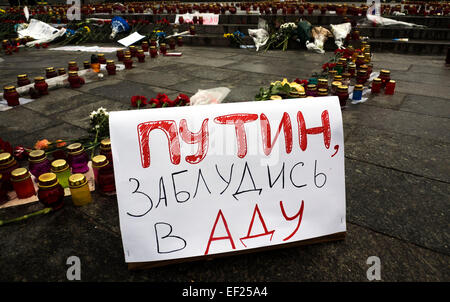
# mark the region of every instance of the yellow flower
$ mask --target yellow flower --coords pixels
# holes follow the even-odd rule
[[[91,31],[89,27],[87,26],[85,26],[84,29],[86,29],[86,30],[89,34]]]
[[[295,82],[291,82],[293,83],[289,83],[289,86],[292,88],[296,89],[298,93],[299,92],[304,92],[304,87],[301,85]]]
[[[6,11],[2,9],[0,9],[1,14],[2,13],[6,13]]]

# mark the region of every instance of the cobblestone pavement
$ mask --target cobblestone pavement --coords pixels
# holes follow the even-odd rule
[[[67,258],[76,254],[82,261],[82,281],[367,281],[366,272],[369,267],[366,261],[369,256],[379,256],[382,266],[381,277],[383,281],[450,281],[450,249],[449,245],[450,147],[450,69],[444,66],[444,56],[410,56],[384,53],[374,55],[374,70],[388,68],[397,82],[396,94],[392,96],[378,95],[359,105],[351,105],[343,111],[346,156],[347,238],[342,241],[235,256],[206,261],[191,262],[143,271],[129,271],[124,261],[116,199],[94,193],[95,202],[77,209],[68,198],[62,211],[0,228],[1,248],[0,281],[66,281]],[[253,50],[226,48],[182,47],[182,57],[162,57],[139,64],[134,69],[87,84],[76,90],[61,88],[33,102],[0,113],[0,137],[12,143],[31,146],[39,139],[75,138],[87,133],[90,112],[102,106],[111,111],[129,109],[131,95],[155,96],[160,91],[173,98],[181,92],[192,95],[199,89],[227,86],[232,90],[226,102],[252,100],[261,87],[280,79],[308,78],[313,71],[318,71],[331,54],[320,55],[304,51],[273,51],[257,53]],[[46,67],[67,67],[67,61],[76,60],[80,66],[91,54],[32,49],[0,59],[0,85],[15,84],[17,74],[27,73],[30,79],[45,72]],[[18,216],[42,208],[39,203],[0,210],[0,219]],[[115,59],[115,55],[107,53],[106,58]]]

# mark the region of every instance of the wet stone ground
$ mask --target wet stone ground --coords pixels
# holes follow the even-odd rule
[[[75,255],[82,260],[82,281],[346,281],[367,281],[366,272],[369,266],[366,261],[369,256],[379,256],[382,266],[381,281],[450,281],[450,231],[449,227],[450,185],[450,69],[444,66],[444,56],[412,56],[384,53],[374,55],[374,70],[389,68],[398,85],[394,96],[378,95],[359,105],[349,105],[343,112],[346,159],[347,235],[346,240],[174,265],[143,271],[129,271],[124,261],[116,198],[106,197],[94,192],[94,202],[83,207],[74,207],[69,197],[65,202],[65,207],[57,212],[0,228],[1,246],[0,281],[66,281],[67,257]],[[307,78],[327,61],[331,54],[320,55],[304,51],[275,51],[257,53],[253,50],[226,48],[182,47],[182,57],[162,57],[139,64],[134,69],[87,84],[79,89],[60,88],[33,102],[0,113],[0,137],[16,145],[32,145],[39,139],[75,138],[86,134],[89,126],[89,113],[101,106],[111,111],[130,109],[130,96],[141,95],[152,97],[161,92],[173,98],[181,92],[192,96],[197,90],[225,86],[232,90],[225,102],[251,101],[262,86],[283,78]],[[45,72],[46,67],[67,67],[67,61],[76,60],[80,66],[91,54],[34,49],[22,51],[11,56],[0,57],[0,85],[15,84],[17,74],[27,73],[30,79]],[[0,210],[0,219],[15,217],[42,208],[39,202]],[[106,54],[107,59],[115,59],[115,54]]]

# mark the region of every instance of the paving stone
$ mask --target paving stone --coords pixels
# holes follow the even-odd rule
[[[16,107],[11,109],[0,113],[0,123],[1,135],[2,139],[9,141],[16,144],[20,144],[21,137],[27,134],[53,126],[61,122],[57,120],[52,118],[45,117],[38,113],[21,106]]]
[[[89,116],[92,111],[96,110],[101,107],[105,108],[109,112],[113,111],[128,110],[132,106],[123,104],[123,103],[112,100],[105,99],[105,100],[90,103],[83,105],[71,110],[70,113],[66,114],[60,116],[60,119],[68,123],[87,130],[90,128],[90,118]]]
[[[167,95],[172,94],[170,95],[176,94],[177,90],[157,87],[131,81],[122,80],[118,79],[108,80],[108,82],[104,82],[100,81],[87,84],[81,87],[80,90],[87,93],[112,99],[121,103],[124,108],[130,108],[130,103],[131,97],[135,95],[142,95],[148,98],[155,97],[159,93],[166,93]]]
[[[448,257],[423,248],[418,248],[414,244],[410,244],[351,223],[347,223],[347,234],[345,240],[292,248],[283,249],[252,254],[248,266],[249,279],[245,281],[258,282],[299,282],[303,281],[314,282],[367,282],[367,270],[371,267],[367,263],[368,257],[375,256],[380,258],[381,266],[381,281],[387,282],[408,281],[420,281],[447,280],[450,273],[448,266]],[[287,270],[285,265],[278,265],[280,263],[292,265],[291,269]],[[401,253],[401,260],[398,258]],[[240,278],[235,281],[243,280]]]
[[[412,135],[444,142],[450,142],[450,120],[445,118],[436,117],[403,111],[399,111],[372,106],[348,106],[346,110],[343,111],[343,117],[344,125],[349,124],[353,124],[362,127],[370,127],[382,130],[385,130],[407,135]]]
[[[346,174],[347,220],[352,223],[367,227],[378,232],[416,244],[449,255],[450,250],[449,243],[449,232],[442,230],[448,230],[449,213],[448,204],[450,193],[448,184],[408,174],[346,158],[345,166]]]
[[[198,78],[218,81],[229,80],[235,77],[240,74],[240,72],[226,69],[206,66],[197,66],[193,67],[189,67],[179,71],[184,76],[193,80],[193,78]]]
[[[346,141],[345,148],[348,157],[370,163],[407,172],[450,183],[450,157],[448,152],[450,144],[425,138],[396,133],[365,127],[354,127],[354,129]]]
[[[413,94],[425,96],[438,97],[442,97],[446,96],[450,94],[450,87],[442,82],[437,83],[433,84],[424,84],[422,83],[418,85],[417,83],[402,81],[397,81],[395,91],[407,94]]]
[[[401,93],[395,93],[395,95],[385,95],[382,91],[381,93],[374,95],[370,94],[369,99],[365,102],[360,105],[366,106],[364,105],[372,106],[383,107],[382,108],[398,110],[404,102],[405,94]]]
[[[424,74],[424,78],[425,77],[429,74],[440,75],[445,77],[449,77],[450,71],[450,67],[445,67],[445,61],[443,58],[442,63],[442,65],[438,67],[437,66],[423,65],[413,65],[409,71],[411,73]]]
[[[61,89],[51,91],[49,95],[43,96],[27,104],[23,105],[24,107],[51,117],[57,117],[57,113],[71,109],[87,103],[94,102],[100,100],[100,98],[92,95],[85,94],[75,89],[63,88],[59,88]]]
[[[116,74],[118,78],[122,78],[130,81],[161,87],[167,87],[189,79],[190,78],[182,73],[177,74],[171,73],[161,72],[153,70],[147,70],[135,69],[132,73],[124,72]]]
[[[229,88],[234,86],[231,83],[223,81],[219,82],[212,80],[198,79],[194,81],[188,80],[169,87],[171,89],[176,89],[180,91],[184,91],[189,93],[192,95],[196,93],[199,89],[208,89],[218,87],[227,87]]]
[[[69,140],[73,139],[77,139],[88,135],[88,133],[85,129],[66,123],[60,123],[62,124],[55,125],[45,129],[40,130],[30,134],[28,134],[20,138],[20,144],[28,147],[32,148],[38,140],[47,139],[50,141],[54,141],[58,139]]]
[[[448,118],[450,117],[450,103],[449,99],[438,98],[413,95],[407,95],[404,100],[404,101],[400,107],[400,110],[419,113],[426,114],[439,117]]]

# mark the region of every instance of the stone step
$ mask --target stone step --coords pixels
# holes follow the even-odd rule
[[[394,41],[391,39],[370,39],[369,42],[372,49],[376,52],[389,52],[407,54],[416,54],[441,55],[446,54],[448,46],[450,48],[450,41],[413,40],[409,40],[408,42],[402,42]],[[184,44],[198,46],[232,46],[229,40],[218,34],[197,34],[194,36],[183,37]],[[328,51],[333,51],[337,48],[333,39],[328,39],[323,48]],[[305,48],[305,46],[291,40],[289,47],[298,48]],[[243,40],[246,45],[254,45],[253,41],[250,37],[246,36]]]
[[[358,26],[357,28],[362,36],[367,36],[374,39],[383,39],[406,38],[420,40],[445,40],[450,41],[450,29],[440,28],[416,28],[394,27],[386,27]]]
[[[237,14],[233,15],[229,14],[223,14],[219,15],[219,24],[257,24],[260,17],[269,20],[279,19],[283,22],[294,22],[300,18],[304,18],[314,25],[322,25],[339,24],[344,21],[344,16],[341,16],[333,14],[326,14],[314,13],[313,15],[305,14],[285,15],[279,14],[275,15],[271,14],[268,15],[264,14]],[[422,25],[432,28],[445,28],[450,29],[450,16],[384,16],[384,17],[400,21]],[[128,20],[137,19],[143,19],[148,20],[153,23],[164,18],[168,19],[172,24],[175,20],[175,14],[126,14],[121,16]],[[107,18],[112,18],[112,15],[108,14],[94,14],[86,17]],[[357,21],[362,21],[366,18],[362,16],[347,16],[351,20]]]

